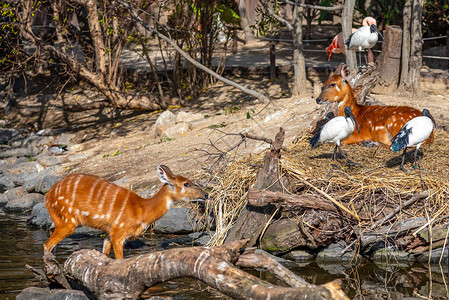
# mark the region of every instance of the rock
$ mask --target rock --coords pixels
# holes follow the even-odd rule
[[[405,267],[411,265],[415,259],[412,254],[404,251],[398,251],[393,249],[383,248],[385,249],[376,250],[372,256],[372,260],[378,265],[386,265],[389,267],[395,266],[396,267]]]
[[[46,166],[53,166],[61,164],[65,162],[66,158],[61,156],[52,156],[45,152],[44,152],[36,156],[36,157],[39,163]]]
[[[166,129],[164,133],[165,136],[168,137],[179,136],[184,134],[188,131],[190,130],[189,124],[187,123],[180,123],[175,125],[174,125],[167,128]]]
[[[83,292],[77,290],[57,289],[42,288],[32,287],[28,287],[23,290],[16,298],[16,300],[31,300],[29,299],[36,300],[90,300]]]
[[[50,228],[53,222],[49,215],[49,213],[43,202],[42,203],[38,203],[34,205],[32,211],[31,216],[32,217],[27,220],[28,224],[29,224],[43,228],[47,229]]]
[[[8,202],[5,206],[5,209],[8,211],[17,212],[21,212],[32,209],[34,205],[40,202],[43,202],[45,197],[41,194],[36,193],[32,193],[24,196],[25,197],[18,198]]]
[[[439,263],[441,255],[444,249],[440,248],[432,250],[430,258],[430,263],[434,263],[435,264]],[[422,254],[416,259],[421,263],[426,264],[429,262],[429,252],[426,252]],[[449,249],[445,247],[441,263],[444,264],[448,264],[449,260]]]
[[[176,123],[176,115],[170,111],[168,110],[164,112],[163,112],[156,121],[153,127],[153,137],[155,137],[163,135],[167,127]]]
[[[0,176],[0,193],[4,193],[7,190],[14,188],[16,186],[12,181],[11,179],[6,176]]]
[[[29,161],[29,159],[25,157],[9,157],[4,160],[8,163],[9,167],[14,167],[23,163],[28,163]]]
[[[9,164],[7,160],[0,160],[0,173],[1,173],[8,168],[9,168]]]
[[[23,129],[6,129],[0,128],[0,144],[6,144],[11,140],[16,137],[21,136],[22,133],[26,131]]]
[[[0,217],[6,216],[6,214],[1,208],[0,211]]]
[[[204,118],[204,115],[200,113],[193,113],[181,111],[176,114],[176,123],[185,122],[187,123],[190,122],[202,119]]]
[[[6,191],[3,195],[5,196],[6,200],[6,202],[12,201],[19,198],[23,197],[28,194],[26,190],[22,187],[18,187]]]
[[[25,147],[16,148],[12,148],[4,151],[0,153],[0,157],[28,157],[35,156],[39,151],[40,150],[36,147],[31,145],[29,145]]]
[[[156,233],[163,233],[161,234],[170,233],[177,234],[190,233],[195,231],[199,231],[203,225],[200,221],[197,220],[197,216],[192,212],[190,212],[189,208],[183,207],[178,208],[171,208],[161,219],[157,220],[154,224],[153,231]]]
[[[328,246],[318,253],[315,260],[318,262],[338,262],[342,261],[349,262],[356,262],[360,261],[360,256],[355,252],[353,248],[349,248],[346,252],[342,253],[343,250],[347,247],[346,243],[342,241],[337,242],[332,244]]]
[[[68,133],[62,133],[59,138],[56,139],[54,143],[57,144],[63,144],[65,145],[70,143],[76,136],[76,134]]]
[[[23,186],[28,192],[36,192],[45,194],[55,183],[62,179],[62,177],[53,173],[57,170],[54,168],[48,168],[41,172],[31,177],[29,177]]]
[[[291,251],[282,256],[282,258],[283,258],[294,261],[295,262],[306,262],[313,261],[315,257],[315,256],[306,251],[300,250],[294,250],[292,251]]]
[[[172,247],[180,245],[191,246],[205,246],[210,241],[211,237],[213,234],[213,232],[205,231],[207,232],[196,232],[188,234],[188,235],[167,240],[162,243],[162,248]]]
[[[5,174],[15,185],[19,185],[20,186],[24,184],[34,176],[44,170],[44,167],[37,162],[29,162],[25,163],[21,163],[12,167],[7,171],[6,170]]]
[[[0,194],[0,207],[1,207],[7,204],[8,201],[7,200],[6,196],[4,194]]]

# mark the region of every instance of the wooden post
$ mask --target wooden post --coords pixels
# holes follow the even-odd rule
[[[275,54],[275,45],[276,44],[272,43],[270,45],[270,80],[271,80],[275,79],[276,75],[276,71]]]
[[[446,42],[446,57],[449,58],[449,30],[447,31]],[[446,67],[449,71],[449,60],[447,60],[446,63]]]

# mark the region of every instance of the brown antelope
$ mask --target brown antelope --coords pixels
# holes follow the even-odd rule
[[[346,144],[352,144],[364,141],[370,141],[379,143],[386,148],[390,147],[393,138],[402,128],[408,121],[418,116],[422,116],[421,110],[406,106],[381,106],[377,105],[371,106],[363,106],[358,104],[354,96],[353,91],[347,79],[348,73],[347,66],[340,66],[330,76],[324,84],[322,88],[322,92],[316,100],[317,104],[325,104],[331,102],[338,102],[337,116],[345,116],[344,110],[346,106],[350,107],[359,124],[360,131],[355,131],[346,139],[341,143]],[[425,142],[430,144],[433,140],[433,132]]]
[[[199,199],[208,199],[208,194],[199,187],[183,176],[173,174],[167,166],[161,165],[157,168],[158,178],[164,184],[157,194],[147,199],[141,197],[134,192],[96,176],[83,174],[69,175],[53,185],[46,195],[45,204],[54,223],[54,232],[43,245],[44,253],[51,251],[53,247],[73,232],[78,225],[88,226],[102,230],[110,235],[104,239],[103,253],[109,255],[112,246],[114,250],[115,258],[119,259],[123,258],[123,244],[127,238],[138,236],[151,224],[163,216],[176,201],[185,201]]]

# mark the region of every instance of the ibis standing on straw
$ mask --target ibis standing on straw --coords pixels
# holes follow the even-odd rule
[[[348,159],[341,149],[340,142],[344,140],[350,136],[353,132],[356,125],[359,132],[360,130],[358,123],[352,112],[351,108],[347,105],[344,110],[345,116],[336,117],[328,121],[320,130],[310,141],[311,147],[316,148],[319,142],[331,142],[336,143],[333,153],[332,158],[333,161],[336,161],[336,152],[338,148],[341,155],[346,159],[348,164],[355,165],[355,163]]]
[[[393,138],[392,143],[390,149],[397,152],[404,149],[402,156],[402,161],[400,166],[400,170],[407,171],[404,166],[405,155],[407,148],[415,146],[416,148],[414,154],[414,168],[417,168],[417,154],[418,150],[421,145],[431,134],[436,126],[435,120],[433,118],[428,109],[423,109],[422,115],[414,118],[407,122],[397,135]]]
[[[359,67],[362,64],[361,59],[361,51],[367,49],[374,47],[378,40],[379,35],[384,39],[383,35],[377,27],[375,19],[370,18],[366,25],[363,26],[349,36],[345,43],[350,50],[359,50],[359,60],[360,62]]]

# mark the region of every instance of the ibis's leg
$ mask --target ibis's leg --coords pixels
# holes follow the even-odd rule
[[[367,48],[364,52],[366,65],[368,65],[368,63],[369,65],[368,58],[367,52],[368,54],[368,50]]]
[[[336,152],[338,145],[335,145],[335,146],[332,157],[332,161],[335,162],[337,161],[337,154]]]
[[[416,170],[417,166],[417,157],[418,147],[416,147],[414,154],[414,167]]]
[[[359,49],[359,68],[363,67],[362,66],[361,53],[361,51],[363,50]]]
[[[405,155],[406,153],[407,147],[403,149],[405,150],[403,151],[401,164],[399,169],[405,172],[408,170],[403,167],[405,159]]]
[[[356,165],[358,164],[352,161],[345,155],[343,151],[342,151],[340,146],[338,146],[340,153],[347,161],[347,164],[350,165]]]

